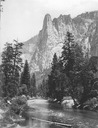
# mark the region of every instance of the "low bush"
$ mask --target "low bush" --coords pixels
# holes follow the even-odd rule
[[[12,115],[15,114],[20,116],[20,115],[24,117],[24,119],[26,115],[27,114],[23,114],[28,112],[28,110],[27,100],[26,96],[18,96],[16,97],[11,100],[11,104],[10,105],[9,110]],[[25,115],[25,116],[24,116],[24,115]]]
[[[92,110],[96,110],[98,105],[98,98],[95,97],[91,99],[84,103],[84,109]]]

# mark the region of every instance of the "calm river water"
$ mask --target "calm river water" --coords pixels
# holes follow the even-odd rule
[[[29,117],[26,121],[19,124],[18,125],[16,128],[65,128],[67,127],[58,124],[50,123],[52,122],[56,122],[72,125],[73,127],[74,128],[98,128],[98,113],[94,112],[87,111],[83,111],[70,109],[63,110],[63,109],[60,105],[56,104],[47,103],[49,102],[46,100],[40,99],[36,99],[34,100],[29,100],[28,103],[30,107],[30,109],[28,113]],[[46,121],[51,121],[49,122]]]

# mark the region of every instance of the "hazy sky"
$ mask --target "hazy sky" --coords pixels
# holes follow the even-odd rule
[[[84,12],[98,10],[98,0],[4,0],[6,1],[1,3],[3,3],[3,10],[1,19],[0,24],[1,22],[0,39],[0,45],[1,49],[3,45],[5,42],[11,42],[14,40],[12,39],[17,39],[20,41],[25,41],[29,39],[35,35],[38,34],[39,30],[41,30],[43,23],[43,21],[45,14],[49,13],[50,14],[52,18],[57,17],[61,14],[65,14],[66,15],[71,14],[72,18],[73,17]]]

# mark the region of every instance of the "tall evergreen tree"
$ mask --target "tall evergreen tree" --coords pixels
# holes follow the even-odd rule
[[[19,84],[19,80],[22,68],[23,68],[22,57],[21,59],[22,52],[21,51],[23,44],[24,43],[19,43],[18,41],[14,40],[15,44],[14,42],[13,49],[13,76],[12,81],[13,79],[13,84],[16,86],[17,90],[18,93]]]
[[[63,98],[65,90],[65,86],[67,83],[66,75],[62,72],[61,73],[62,69],[62,65],[61,61],[58,60],[60,59],[58,59],[56,54],[54,54],[52,65],[52,69],[50,75],[48,77],[48,86],[47,91],[48,89],[47,96],[54,99],[57,99],[57,101],[61,101]]]
[[[21,87],[24,83],[27,87],[28,93],[29,96],[30,94],[30,75],[28,62],[26,59],[24,66],[23,71],[21,75]]]
[[[10,77],[12,73],[11,74],[12,66],[11,65],[12,61],[12,57],[13,53],[12,44],[6,43],[5,46],[4,50],[2,54],[2,63],[1,67],[2,65],[2,70],[4,74],[4,83],[3,84],[5,85],[2,86],[3,92],[3,96],[5,97],[9,95],[9,91],[8,90],[10,81]]]
[[[57,70],[57,65],[58,61],[56,53],[55,55],[54,53],[52,65],[52,70],[49,76],[48,77],[48,97],[52,98],[56,98],[55,94],[56,90],[56,81],[57,83],[56,78],[57,71],[56,68]]]
[[[72,69],[73,71],[73,66],[75,62],[74,58],[75,60],[75,45],[74,38],[72,34],[73,33],[67,32],[66,39],[63,45],[62,49],[63,49],[62,53],[61,58],[63,64],[64,70],[65,73],[66,71],[66,74],[69,78],[69,73]]]
[[[41,84],[38,88],[38,95],[44,98],[47,98],[48,86],[48,81],[44,79],[43,79]]]
[[[31,89],[30,88],[31,96],[36,96],[36,79],[35,74],[34,72],[31,78],[31,83],[30,87]]]
[[[74,41],[74,36],[69,32],[67,32],[67,37],[65,43],[64,41],[63,49],[61,57],[61,61],[63,66],[63,74],[64,72],[67,76],[69,81],[68,88],[68,90],[67,88],[69,94],[73,99],[76,104],[75,100],[79,95],[82,89],[81,90],[81,85],[79,83],[80,77],[80,73],[82,69],[84,63],[84,59],[82,50],[81,46],[80,46],[76,43]]]
[[[21,43],[15,42],[15,44],[13,45],[9,43],[6,43],[4,50],[2,54],[2,70],[4,74],[4,85],[2,86],[3,90],[3,94],[4,92],[3,96],[5,97],[7,96],[12,97],[16,95],[18,90],[19,80],[19,75],[21,70],[22,64],[21,54],[23,54],[20,51],[22,47],[23,44]],[[16,50],[16,46],[17,44],[17,48]]]

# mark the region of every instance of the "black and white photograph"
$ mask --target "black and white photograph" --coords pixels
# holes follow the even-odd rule
[[[0,128],[98,128],[98,0],[0,0]]]

